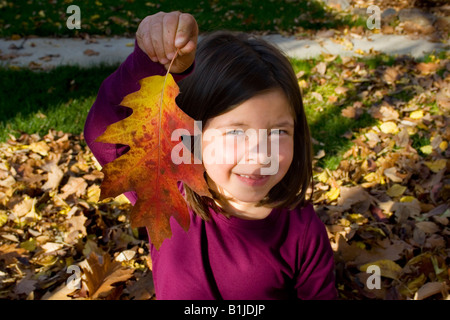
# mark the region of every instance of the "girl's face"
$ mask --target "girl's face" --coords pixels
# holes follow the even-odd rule
[[[288,170],[293,159],[294,137],[294,120],[289,102],[281,89],[274,89],[253,97],[227,112],[210,119],[204,124],[202,138],[202,154],[204,166],[209,177],[214,181],[218,192],[225,196],[234,198],[229,202],[244,209],[252,206],[265,197],[268,193],[284,176]]]

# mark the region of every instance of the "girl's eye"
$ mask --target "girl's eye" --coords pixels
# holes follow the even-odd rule
[[[282,135],[287,134],[289,133],[285,130],[276,129],[272,129],[270,133],[271,136],[273,134],[278,135]]]
[[[226,135],[239,135],[244,133],[244,131],[243,130],[235,129],[236,130],[231,130],[226,132]]]

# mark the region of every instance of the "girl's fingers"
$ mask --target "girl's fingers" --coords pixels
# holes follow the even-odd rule
[[[136,36],[139,45],[147,54],[151,60],[166,66],[173,58],[178,50],[180,58],[183,55],[183,59],[177,59],[178,63],[175,63],[173,69],[175,70],[182,69],[186,66],[191,65],[196,50],[198,34],[198,27],[197,23],[192,15],[176,11],[171,13],[160,12],[151,16],[146,17],[139,26]]]
[[[150,58],[153,62],[157,62],[158,61],[157,58],[156,53],[153,47],[152,41],[151,40],[151,36],[147,34],[142,38],[144,49],[145,47],[145,51]]]
[[[193,15],[183,13],[179,15],[177,31],[176,30],[175,44],[174,42],[175,47],[181,49],[180,51],[184,54],[188,53],[194,49],[196,44],[198,31],[198,27]],[[194,42],[193,39],[195,40],[194,47],[190,46],[186,47],[189,41]]]
[[[151,28],[151,33],[150,33],[152,45],[158,60],[161,64],[166,64],[168,59],[166,57],[165,50],[164,52],[163,30],[162,19],[158,19],[158,20],[152,23]]]
[[[163,21],[163,40],[165,56],[168,60],[172,60],[173,57],[176,51],[175,44],[174,46],[174,41],[178,25],[178,19],[180,15],[180,12],[172,12],[164,16]]]

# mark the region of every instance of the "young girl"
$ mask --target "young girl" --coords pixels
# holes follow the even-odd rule
[[[138,80],[149,76],[165,74],[171,60],[179,50],[170,71],[180,87],[180,93],[176,100],[178,106],[191,117],[202,122],[204,132],[212,132],[216,139],[202,137],[202,146],[206,180],[214,198],[202,197],[181,182],[177,185],[187,201],[191,218],[190,227],[187,233],[171,218],[172,237],[164,241],[158,251],[151,245],[154,281],[157,299],[336,299],[333,255],[325,227],[316,215],[312,205],[305,200],[306,192],[312,180],[311,148],[309,131],[295,74],[287,58],[271,45],[261,40],[244,35],[225,32],[214,33],[201,40],[197,49],[198,29],[195,19],[189,14],[161,12],[143,19],[137,31],[135,50],[119,68],[102,83],[96,100],[89,113],[85,127],[85,140],[100,164],[104,165],[128,151],[127,146],[93,142],[109,125],[130,116],[130,109],[118,105],[126,95],[139,90]],[[245,148],[225,147],[225,157],[231,153],[234,161],[220,162],[208,161],[207,148],[223,146],[224,141],[247,141],[244,130],[267,130],[268,140],[275,138],[278,144],[277,170],[270,174],[262,172],[270,165],[258,151],[258,142]],[[130,192],[126,194],[134,205],[136,193]]]

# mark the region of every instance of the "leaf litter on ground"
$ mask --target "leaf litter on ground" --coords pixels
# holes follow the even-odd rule
[[[372,125],[350,128],[341,136],[352,143],[341,154],[336,168],[325,167],[322,162],[333,150],[328,149],[318,131],[313,131],[313,142],[320,151],[314,161],[314,192],[312,200],[319,216],[326,226],[335,256],[336,284],[341,299],[449,299],[450,275],[450,207],[449,144],[450,138],[449,112],[450,106],[450,63],[448,54],[419,62],[406,56],[393,59],[374,59],[375,63],[362,62],[356,58],[324,56],[324,63],[314,69],[305,81],[303,71],[297,74],[307,108],[316,108],[318,113],[337,107],[337,118],[358,121],[358,117],[370,116]],[[46,136],[24,134],[18,138],[12,137],[0,146],[0,299],[155,299],[146,233],[130,227],[129,215],[132,207],[123,196],[99,201],[103,173],[90,151],[82,142],[84,137],[51,130]],[[81,287],[68,289],[67,282],[72,274],[67,272],[69,266],[80,267]],[[370,266],[378,266],[381,276],[380,287],[370,289]],[[329,91],[319,91],[326,85],[331,86]],[[324,100],[318,102],[316,90]]]

